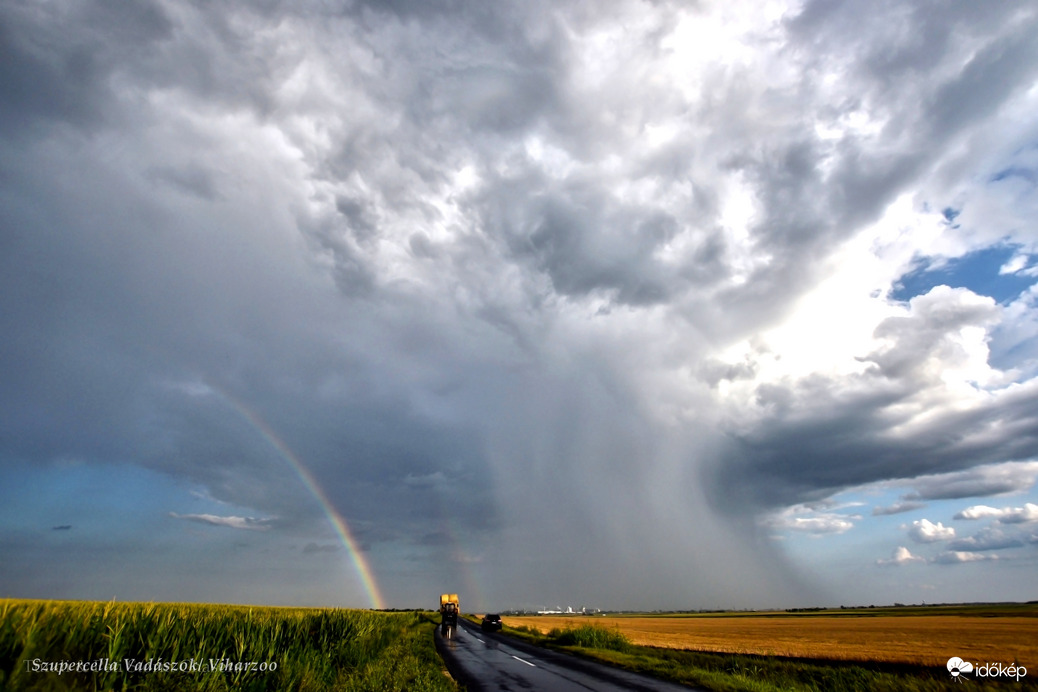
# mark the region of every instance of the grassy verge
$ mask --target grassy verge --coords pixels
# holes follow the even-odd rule
[[[947,671],[916,666],[809,660],[779,657],[709,653],[633,645],[621,632],[592,625],[584,625],[574,628],[554,629],[546,635],[530,627],[505,627],[505,632],[533,644],[571,653],[633,671],[684,684],[698,686],[718,692],[748,691],[752,692],[865,690],[885,692],[965,689],[953,681]],[[1038,690],[1034,670],[1022,681],[982,681],[980,689]],[[978,685],[977,681],[970,679],[969,684]]]
[[[280,608],[189,604],[105,603],[0,600],[0,689],[9,690],[241,690],[249,691],[390,690],[448,691],[458,689],[445,675],[431,635],[436,622],[431,613],[410,612],[394,613],[333,609]],[[52,669],[64,662],[83,663],[96,669],[60,673]]]

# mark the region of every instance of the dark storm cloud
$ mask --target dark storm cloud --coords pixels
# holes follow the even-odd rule
[[[903,412],[939,388],[931,363],[955,361],[958,330],[989,327],[996,319],[991,303],[937,295],[876,330],[888,346],[860,356],[869,368],[847,379],[823,375],[759,383],[762,349],[732,365],[713,352],[780,322],[824,271],[831,252],[918,183],[967,132],[991,119],[1033,81],[1035,18],[1008,5],[985,8],[811,3],[765,36],[750,33],[743,62],[669,63],[685,47],[668,39],[684,8],[657,4],[399,2],[6,4],[0,17],[0,306],[0,462],[122,464],[150,468],[235,509],[172,513],[187,523],[255,529],[251,516],[275,517],[253,541],[290,537],[307,554],[325,551],[328,521],[298,475],[300,463],[406,599],[426,588],[414,561],[446,582],[465,575],[425,554],[448,548],[485,567],[496,597],[634,599],[642,606],[724,599],[739,603],[797,592],[780,558],[756,543],[753,515],[850,486],[1030,457],[1038,450],[1037,402],[1030,382],[967,410],[945,410],[921,423]],[[716,399],[727,385],[755,386],[752,410],[728,417]],[[839,533],[849,522],[834,515],[803,527]],[[822,137],[856,113],[870,126]],[[647,587],[631,597],[630,574],[641,574]],[[774,576],[732,581],[730,573]],[[706,21],[707,5],[687,10]]]
[[[816,48],[813,54],[825,58],[840,56],[853,57],[860,76],[889,89],[899,89],[903,80],[922,77],[939,67],[944,57],[962,48],[963,37],[982,37],[1011,25],[1019,19],[1033,19],[1023,3],[1009,3],[996,8],[985,8],[964,0],[947,3],[922,2],[906,4],[890,0],[877,3],[870,12],[859,6],[825,0],[812,0],[786,22],[790,30],[802,44],[813,44]],[[890,21],[897,18],[896,31],[891,31]]]
[[[891,8],[903,23],[897,32],[884,32],[884,36],[862,31],[862,23],[889,22],[891,15],[868,13],[848,5],[838,8],[843,18],[833,24],[834,32],[821,31],[820,35],[841,41],[830,57],[839,60],[847,56],[848,41],[866,54],[855,77],[864,90],[859,97],[888,118],[881,137],[892,145],[909,132],[915,144],[898,154],[883,145],[873,154],[855,144],[842,158],[842,166],[836,177],[845,222],[861,221],[876,213],[876,205],[891,196],[969,128],[998,111],[1032,79],[1038,66],[1035,45],[1029,39],[1037,18],[1018,4],[1006,5],[990,13],[969,3],[958,3],[934,13],[924,4]],[[952,56],[961,55],[963,50],[975,50],[966,62],[955,70],[943,70],[942,78],[934,79],[927,69]],[[996,41],[984,37],[987,32],[1002,33]],[[887,98],[898,93],[904,98]],[[864,39],[869,45],[855,45]],[[800,17],[811,14],[810,7]]]
[[[546,180],[536,182],[527,179],[509,182],[495,189],[493,198],[481,203],[483,224],[486,229],[504,238],[512,254],[548,276],[556,293],[582,298],[597,291],[621,304],[640,305],[662,302],[668,300],[673,276],[651,257],[656,249],[670,240],[677,231],[677,221],[665,213],[617,205],[606,191],[594,183],[557,186]]]
[[[917,6],[890,5],[884,13],[851,4],[822,1],[810,3],[787,24],[792,38],[787,51],[813,47],[799,67],[805,71],[797,89],[809,92],[817,88],[813,78],[816,71],[840,74],[848,88],[831,95],[842,101],[822,103],[814,115],[821,124],[839,112],[867,111],[881,128],[877,136],[845,135],[834,148],[818,140],[811,119],[792,123],[781,139],[763,142],[732,158],[733,166],[752,175],[763,203],[763,216],[754,231],[774,258],[743,288],[730,292],[730,299],[751,315],[748,298],[767,304],[785,300],[811,278],[812,266],[832,247],[867,222],[875,220],[886,205],[943,154],[945,148],[971,126],[996,112],[1032,80],[1038,68],[1038,54],[1031,38],[1037,21],[1033,13],[1021,12],[1019,5],[1003,5],[998,12],[986,13],[967,2],[933,11]],[[936,79],[925,70],[962,50],[962,43],[948,41],[958,30],[971,35],[981,46],[962,68]],[[987,41],[980,37],[992,30],[1003,32],[1005,39]],[[878,30],[878,24],[887,28],[895,15],[899,31]],[[866,29],[875,23],[877,32]]]
[[[716,387],[722,380],[751,379],[756,373],[757,369],[753,362],[744,362],[732,364],[728,364],[715,360],[710,360],[702,363],[699,367],[698,376],[712,387]]]
[[[303,554],[336,553],[342,550],[342,546],[338,544],[319,544],[312,542],[306,544],[302,550]]]
[[[154,468],[171,477],[208,488],[217,499],[278,516],[277,531],[326,532],[319,507],[270,443],[239,413],[223,393],[213,393],[197,379],[202,372],[221,382],[221,389],[255,409],[308,466],[361,538],[398,539],[421,527],[440,502],[453,504],[462,492],[473,494],[455,520],[471,529],[494,526],[493,508],[484,501],[487,479],[464,443],[410,413],[403,394],[389,395],[383,405],[355,401],[377,397],[372,386],[386,387],[392,380],[381,365],[357,367],[355,357],[308,334],[313,305],[301,305],[279,262],[251,264],[261,253],[262,234],[242,244],[218,227],[213,233],[197,233],[190,227],[199,217],[182,224],[154,205],[133,197],[152,186],[149,177],[129,182],[96,170],[90,192],[63,195],[39,219],[26,210],[24,201],[47,195],[42,179],[60,180],[64,176],[36,160],[23,168],[20,187],[5,195],[5,228],[4,291],[20,300],[4,302],[0,314],[11,337],[3,355],[4,456],[41,463],[63,458],[105,463],[114,460]],[[443,469],[456,484],[433,490],[406,488],[398,483],[410,473],[426,472],[428,463]],[[345,334],[358,341],[357,326],[344,313]],[[64,228],[77,230],[58,242],[56,233]],[[327,391],[315,402],[310,387]],[[94,219],[85,227],[80,220],[85,215]]]
[[[173,26],[158,4],[145,1],[128,5],[105,1],[72,4],[8,3],[0,19],[0,122],[4,122],[3,130],[10,136],[25,127],[53,121],[87,126],[107,117],[118,117],[111,109],[114,94],[109,79],[112,72],[128,64],[135,64],[147,59],[153,46],[170,37]]]
[[[900,436],[895,429],[907,420],[891,414],[903,397],[871,394],[835,395],[836,384],[822,381],[760,392],[760,404],[777,410],[751,433],[731,435],[732,448],[716,471],[721,486],[719,497],[745,494],[766,506],[782,506],[829,495],[844,488],[892,479],[907,479],[940,471],[963,469],[1038,455],[1038,419],[1033,412],[1038,404],[1038,393],[1032,392],[965,412],[950,413],[916,429],[911,437]],[[1019,489],[1019,484],[1007,480],[989,479],[979,474],[946,486],[929,488],[905,496],[908,500],[984,496]]]
[[[197,196],[207,201],[214,201],[221,198],[212,174],[206,169],[189,165],[181,168],[163,166],[152,168],[147,172],[147,176],[158,184],[169,185],[185,194]]]
[[[731,450],[715,471],[724,497],[741,492],[766,505],[781,506],[825,496],[842,488],[892,479],[904,479],[1038,456],[1038,391],[1031,385],[1001,392],[964,410],[934,411],[925,422],[913,423],[913,399],[928,391],[940,391],[942,368],[958,365],[968,355],[953,337],[964,328],[989,324],[994,314],[994,303],[961,289],[938,288],[912,300],[909,316],[890,318],[877,327],[876,336],[887,340],[887,346],[861,360],[871,365],[864,373],[835,380],[817,375],[788,383],[758,385],[754,407],[757,420],[746,433],[734,426],[730,432]],[[979,467],[972,472],[917,481],[906,500],[927,500],[986,495],[1020,488],[1021,479],[1008,472],[992,474]]]
[[[418,40],[400,54],[383,57],[391,74],[404,59],[423,66],[422,82],[404,81],[406,110],[391,132],[396,142],[407,142],[408,159],[397,158],[397,165],[428,184],[436,178],[438,152],[468,152],[484,172],[505,162],[515,171],[505,176],[490,174],[475,202],[482,229],[506,243],[509,253],[546,276],[558,294],[580,298],[598,294],[622,304],[640,305],[670,302],[679,296],[720,298],[721,311],[745,324],[759,323],[810,284],[817,261],[864,222],[875,219],[886,204],[939,155],[946,142],[1017,92],[1033,69],[1026,40],[1015,41],[1012,49],[991,41],[961,73],[935,84],[912,72],[900,83],[875,84],[875,68],[838,43],[815,57],[821,64],[798,65],[793,42],[783,57],[793,67],[849,70],[849,82],[865,89],[847,109],[877,106],[879,98],[902,111],[889,113],[891,120],[907,121],[916,148],[897,147],[904,133],[884,129],[880,144],[846,136],[835,149],[818,140],[810,118],[776,122],[769,131],[726,104],[740,98],[718,98],[693,113],[698,120],[717,125],[694,149],[679,142],[674,149],[687,151],[685,163],[676,167],[635,149],[619,127],[655,116],[666,118],[674,105],[665,95],[643,83],[630,85],[645,101],[660,106],[658,115],[631,111],[632,96],[605,87],[586,91],[562,57],[576,50],[561,36],[556,15],[579,25],[584,18],[572,11],[544,15],[536,9],[506,11],[498,21],[458,11],[453,24],[440,23],[445,8],[419,11],[407,4],[388,8],[395,14],[427,20],[446,44],[459,48],[448,60],[428,43]],[[594,175],[547,176],[541,164],[518,152],[506,158],[496,151],[504,137],[538,136],[579,163],[591,163],[613,154],[631,159],[636,176],[666,184],[687,180],[698,157],[713,156],[725,162],[718,172],[745,171],[764,212],[752,230],[758,247],[772,258],[739,287],[714,292],[729,279],[731,257],[708,215],[682,221],[653,204],[631,205],[616,200],[611,178]],[[954,105],[959,92],[1004,61],[1015,61],[1011,79],[989,80],[1000,85],[979,111],[965,113]],[[813,18],[810,7],[800,20],[790,22],[791,36],[806,43],[833,37],[854,23],[845,17]],[[345,291],[366,284],[363,261],[346,243],[325,241],[339,265]],[[700,234],[700,250],[676,266],[663,265],[655,255],[679,232]],[[755,106],[782,111],[815,89],[808,72],[785,93],[776,90]],[[934,46],[919,46],[929,33],[906,39],[908,52],[952,51],[945,43],[951,27],[932,31]],[[415,191],[401,199],[393,181],[386,180],[380,190],[392,204],[415,204]],[[713,197],[714,182],[693,177],[697,204]],[[743,97],[737,80],[715,84],[721,95]],[[348,139],[353,163],[368,158],[358,139]],[[739,134],[758,129],[764,137],[745,148]],[[444,127],[461,117],[470,125],[465,133]],[[523,108],[497,100],[523,94]],[[1000,22],[988,19],[1002,30],[1015,16],[1007,10]],[[892,88],[922,98],[889,99]],[[596,115],[606,113],[619,124],[605,126]],[[824,159],[833,163],[830,174],[817,164]],[[501,33],[500,24],[527,29]],[[816,112],[819,122],[840,113]],[[485,111],[508,113],[507,122]],[[955,27],[966,19],[940,19]],[[940,112],[955,112],[956,118],[939,118]],[[1017,27],[1012,35],[1025,36],[1027,30]],[[716,214],[707,203],[700,211]]]

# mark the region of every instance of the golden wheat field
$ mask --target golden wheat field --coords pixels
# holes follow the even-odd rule
[[[504,624],[515,627],[525,625],[546,633],[554,628],[567,629],[587,623],[618,630],[635,644],[713,652],[759,654],[824,659],[874,661],[943,666],[952,655],[974,662],[1018,663],[1038,673],[1038,613],[1032,609],[1012,616],[992,614],[875,615],[869,616],[837,615],[774,614],[719,616],[631,616],[609,617],[555,616],[503,617]]]

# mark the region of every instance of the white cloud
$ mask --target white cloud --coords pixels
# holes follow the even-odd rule
[[[793,530],[819,534],[828,533],[842,533],[852,528],[854,524],[852,520],[844,516],[838,515],[827,515],[829,516],[806,517],[796,517],[786,522],[783,526]]]
[[[1030,503],[1026,503],[1023,507],[1015,508],[1004,508],[1003,513],[999,519],[1001,523],[1006,524],[1029,523],[1038,521],[1038,504]]]
[[[926,503],[910,501],[901,501],[892,505],[883,507],[877,506],[872,509],[872,516],[883,516],[903,513],[926,507]]]
[[[940,564],[957,564],[974,562],[991,561],[1002,559],[999,555],[964,551],[946,551],[937,555],[933,561]]]
[[[899,566],[915,562],[925,562],[925,558],[913,555],[906,546],[899,546],[893,552],[891,559],[877,559],[876,564],[880,566]]]
[[[1026,268],[1030,260],[1029,256],[1025,254],[1017,253],[1006,262],[999,270],[999,274],[1009,274],[1016,273]]]
[[[954,528],[946,527],[940,522],[935,524],[926,519],[922,519],[913,522],[911,527],[908,531],[909,536],[919,543],[928,543],[946,540],[954,538],[955,534]]]
[[[974,520],[1001,516],[1004,511],[985,505],[976,505],[968,508],[956,514],[953,518],[957,519]]]
[[[878,324],[873,334],[881,345],[864,358],[885,377],[897,380],[906,379],[926,388],[940,388],[949,405],[975,394],[975,387],[963,387],[966,383],[1000,384],[1002,376],[988,365],[987,329],[999,321],[999,310],[993,298],[978,295],[967,289],[936,285],[928,293],[911,298],[907,315],[889,317]]]
[[[208,514],[180,514],[171,511],[168,516],[179,519],[212,525],[244,530],[265,531],[271,528],[270,523],[274,520],[270,518],[260,518],[229,516],[223,516]]]
[[[1000,523],[1007,524],[1029,523],[1038,521],[1038,504],[1027,503],[1022,507],[1005,507],[1000,509],[982,505],[972,506],[954,515],[955,519],[973,520],[991,518],[997,519]]]
[[[818,512],[801,505],[787,509],[781,513],[767,518],[762,521],[763,525],[774,530],[788,530],[818,535],[833,534],[841,534],[855,527],[855,522],[861,519],[861,515],[848,515],[831,512]]]
[[[1013,548],[1023,546],[1025,542],[1024,537],[1014,532],[1008,532],[1003,529],[987,527],[975,535],[958,539],[948,543],[947,549],[953,551],[968,551],[973,552]]]

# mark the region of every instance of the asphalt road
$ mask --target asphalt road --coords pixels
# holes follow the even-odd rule
[[[449,640],[443,638],[438,627],[435,635],[437,648],[443,657],[451,674],[471,692],[490,691],[500,692],[542,690],[548,692],[638,690],[653,692],[687,691],[691,688],[650,678],[571,656],[534,647],[506,636],[482,632],[478,626],[462,621],[456,636]]]

